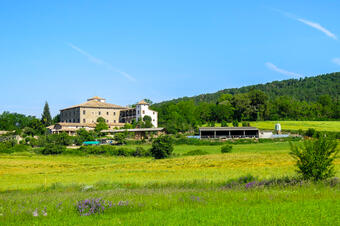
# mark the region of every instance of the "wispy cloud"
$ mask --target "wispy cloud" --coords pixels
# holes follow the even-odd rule
[[[340,65],[340,58],[336,58],[332,59],[332,62],[338,65]]]
[[[298,17],[291,13],[276,9],[271,9],[273,10],[280,13],[289,18],[293,19],[302,23],[313,28],[318,30],[322,32],[329,37],[330,37],[336,40],[338,39],[336,35],[318,23],[314,22],[301,18]]]
[[[271,70],[272,70],[281,74],[283,74],[290,77],[303,77],[303,75],[296,73],[292,72],[279,68],[275,65],[272,63],[268,62],[264,64],[268,67],[266,68],[269,68]]]
[[[336,40],[337,40],[337,36],[324,27],[317,23],[303,19],[299,18],[297,18],[297,22],[298,21],[305,24],[322,32],[328,36]]]
[[[107,68],[107,70],[118,73],[122,75],[129,80],[133,82],[137,80],[132,76],[125,72],[119,69],[114,67],[110,64],[100,59],[93,56],[87,52],[75,45],[71,43],[67,43],[68,47],[69,46],[76,51],[81,54],[88,58],[89,61],[96,64],[101,65]]]

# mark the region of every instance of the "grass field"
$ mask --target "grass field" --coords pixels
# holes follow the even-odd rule
[[[254,122],[250,122],[250,125],[258,128],[264,130],[274,130],[274,127],[276,123],[280,123],[282,128],[282,130],[290,130],[297,131],[300,129],[304,131],[310,129],[308,128],[313,128],[318,131],[340,132],[340,121],[256,121]],[[221,125],[217,122],[215,126],[219,126]],[[230,122],[228,126],[232,126]],[[209,125],[204,125],[207,126]]]
[[[276,224],[281,225],[340,225],[338,213],[340,209],[340,195],[339,186],[333,187],[317,184],[310,184],[302,186],[243,189],[245,188],[227,189],[223,188],[227,180],[250,174],[262,179],[295,175],[294,161],[289,155],[289,144],[285,142],[281,143],[266,143],[234,145],[232,153],[220,154],[220,146],[202,146],[180,145],[175,146],[175,153],[182,154],[191,150],[200,149],[208,152],[208,155],[196,156],[182,156],[161,160],[154,160],[150,158],[87,156],[88,157],[62,155],[58,156],[26,155],[0,155],[0,225],[81,225],[89,223],[99,225],[239,225],[247,224],[254,225]],[[100,215],[90,216],[79,216],[75,207],[77,201],[91,198],[100,198],[114,202],[128,201],[127,205],[117,206]],[[340,158],[335,161],[337,176],[340,177]],[[37,209],[40,214],[37,218],[31,214]],[[41,213],[45,208],[48,215],[43,217]],[[87,185],[90,189],[84,190]]]

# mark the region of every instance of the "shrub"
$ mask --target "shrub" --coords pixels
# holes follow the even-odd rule
[[[296,165],[298,169],[297,171],[302,177],[304,179],[316,181],[322,180],[331,177],[335,174],[333,162],[339,152],[336,149],[337,145],[337,141],[320,135],[320,139],[308,140],[305,141],[302,147],[301,146],[293,145],[291,142],[291,150],[290,154],[297,160]]]
[[[232,122],[233,126],[234,127],[238,127],[239,126],[239,122],[236,120],[235,120]]]
[[[46,145],[42,150],[41,153],[44,155],[49,155],[60,154],[66,151],[66,147],[61,145],[48,144],[50,145]]]
[[[228,144],[226,144],[222,146],[221,149],[221,153],[230,153],[232,150],[232,145]]]
[[[182,155],[187,156],[200,155],[204,155],[208,154],[208,152],[200,150],[201,149],[195,149],[197,150],[192,150]]]
[[[169,157],[173,151],[173,142],[172,137],[164,135],[166,136],[161,136],[153,140],[152,147],[150,151],[152,156],[156,159],[161,159]]]
[[[305,132],[305,136],[312,137],[315,135],[316,131],[315,129],[311,128],[310,128]]]
[[[221,127],[228,127],[228,123],[227,122],[223,120],[221,123]]]
[[[117,144],[122,145],[122,144],[126,144],[126,135],[123,133],[116,133],[114,137],[114,141],[115,140]]]
[[[136,147],[135,151],[132,152],[132,156],[139,157],[146,157],[151,156],[151,154],[149,150],[146,150],[142,147]]]

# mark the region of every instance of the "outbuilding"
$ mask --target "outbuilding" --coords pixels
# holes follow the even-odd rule
[[[259,138],[259,129],[255,127],[200,127],[199,130],[200,138],[203,139],[207,139],[212,138],[216,139],[237,138]]]

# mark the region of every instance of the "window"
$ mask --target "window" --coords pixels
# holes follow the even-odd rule
[[[114,112],[113,114],[115,117],[116,113],[116,112]]]
[[[155,115],[155,112],[153,112],[153,115]]]
[[[116,123],[116,120],[114,120],[114,123]]]
[[[101,112],[99,110],[98,114],[101,115]]]
[[[109,115],[109,112],[107,112],[107,115]]]
[[[109,120],[107,120],[107,123],[109,123]]]
[[[144,109],[142,113],[145,114],[145,110]]]
[[[139,114],[139,110],[138,109],[137,114]]]
[[[86,119],[83,119],[83,123],[86,123]]]
[[[83,109],[83,115],[87,114],[86,113],[85,109],[84,111]]]

